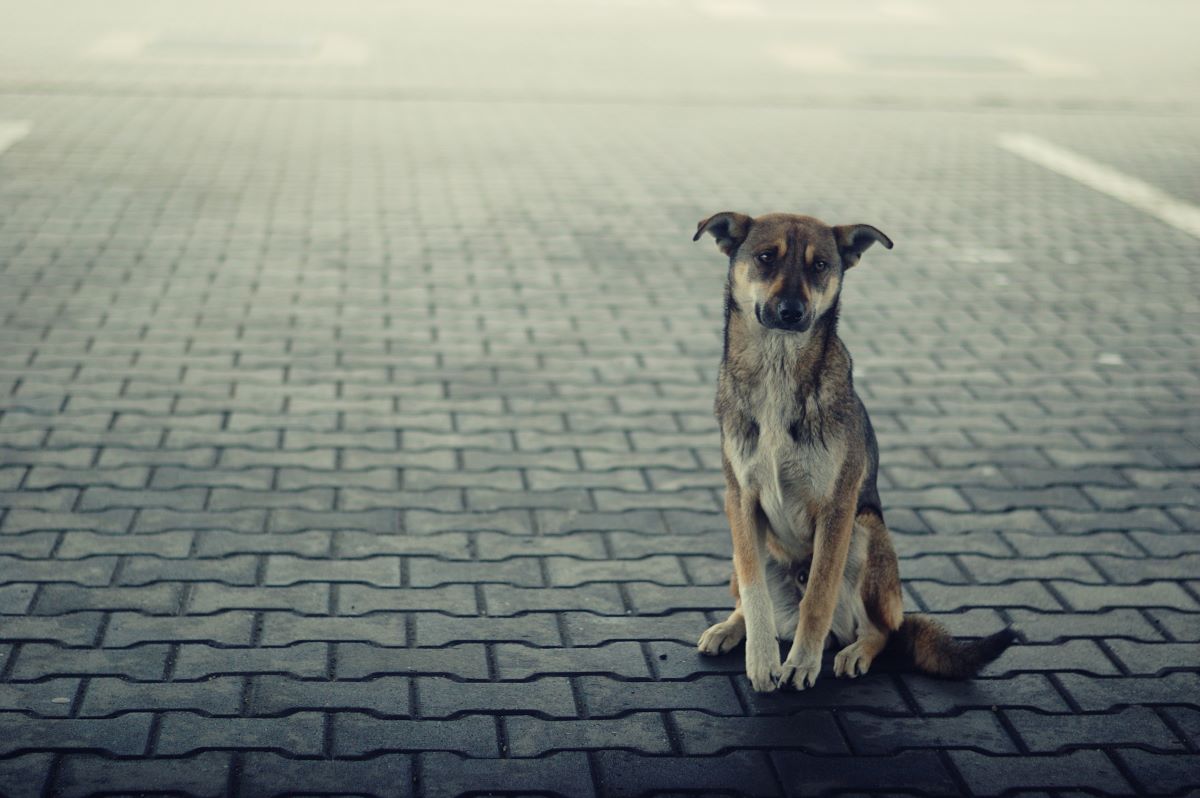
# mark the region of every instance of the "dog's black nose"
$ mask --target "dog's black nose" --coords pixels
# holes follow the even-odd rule
[[[797,300],[784,300],[779,303],[778,314],[781,322],[788,325],[796,324],[803,318],[805,310],[804,304]]]

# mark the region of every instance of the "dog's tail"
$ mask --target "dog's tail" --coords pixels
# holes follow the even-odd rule
[[[973,676],[1003,653],[1016,639],[1016,633],[1009,627],[984,638],[975,640],[956,640],[941,623],[925,615],[911,613],[906,615],[900,627],[889,637],[888,647],[912,662],[918,670],[933,676],[950,679],[964,679]]]

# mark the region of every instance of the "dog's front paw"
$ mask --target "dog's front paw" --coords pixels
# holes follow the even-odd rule
[[[821,650],[810,651],[791,652],[782,666],[781,686],[792,686],[799,690],[804,690],[815,685],[821,668]]]
[[[703,633],[698,642],[698,649],[703,655],[714,656],[726,653],[741,643],[745,634],[744,624],[729,621],[725,621],[713,625]]]
[[[752,645],[748,642],[746,649],[746,670],[753,689],[760,693],[768,693],[777,690],[780,684],[782,670],[777,642],[772,638],[768,638],[765,645]]]

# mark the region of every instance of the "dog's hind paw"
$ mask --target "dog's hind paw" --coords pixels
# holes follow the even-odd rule
[[[745,635],[744,624],[725,621],[713,625],[701,635],[697,646],[700,653],[710,656],[715,656],[726,653],[741,643]]]
[[[834,660],[834,675],[839,678],[856,678],[867,673],[873,661],[873,656],[861,642],[856,642],[847,646],[837,653]]]

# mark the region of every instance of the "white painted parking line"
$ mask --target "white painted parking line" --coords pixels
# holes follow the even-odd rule
[[[18,120],[16,121],[0,121],[0,154],[2,154],[13,145],[28,135],[32,129],[32,123],[27,120]]]
[[[95,42],[84,51],[84,57],[89,58],[103,60],[127,61],[139,58],[153,37],[147,33],[127,32],[108,34]]]
[[[781,45],[769,48],[768,52],[777,62],[790,69],[811,73],[830,74],[843,74],[857,71],[854,62],[836,47],[808,46],[785,46]]]
[[[998,137],[999,146],[1011,152],[1143,211],[1184,232],[1200,239],[1200,207],[1174,197],[1150,184],[1033,135],[1022,133],[1007,133]]]
[[[1011,59],[1030,75],[1058,78],[1095,78],[1095,70],[1086,64],[1028,48],[1007,48],[999,51],[1000,55]]]
[[[696,7],[697,11],[706,16],[720,19],[745,20],[782,20],[818,23],[855,24],[885,24],[906,23],[920,25],[940,24],[943,16],[929,4],[910,0],[889,0],[884,2],[842,5],[834,4],[767,3],[760,0],[702,0]]]
[[[313,60],[317,63],[328,64],[356,65],[365,63],[369,56],[369,49],[365,43],[355,38],[343,35],[329,35],[324,38],[320,48]]]
[[[263,65],[362,65],[370,59],[370,48],[363,40],[341,34],[329,34],[314,38],[301,37],[291,41],[279,41],[251,37],[241,38],[207,37],[201,34],[183,37],[182,45],[176,36],[143,32],[114,32],[101,37],[83,51],[83,58],[103,61],[191,65],[213,64],[226,65],[244,64]]]

